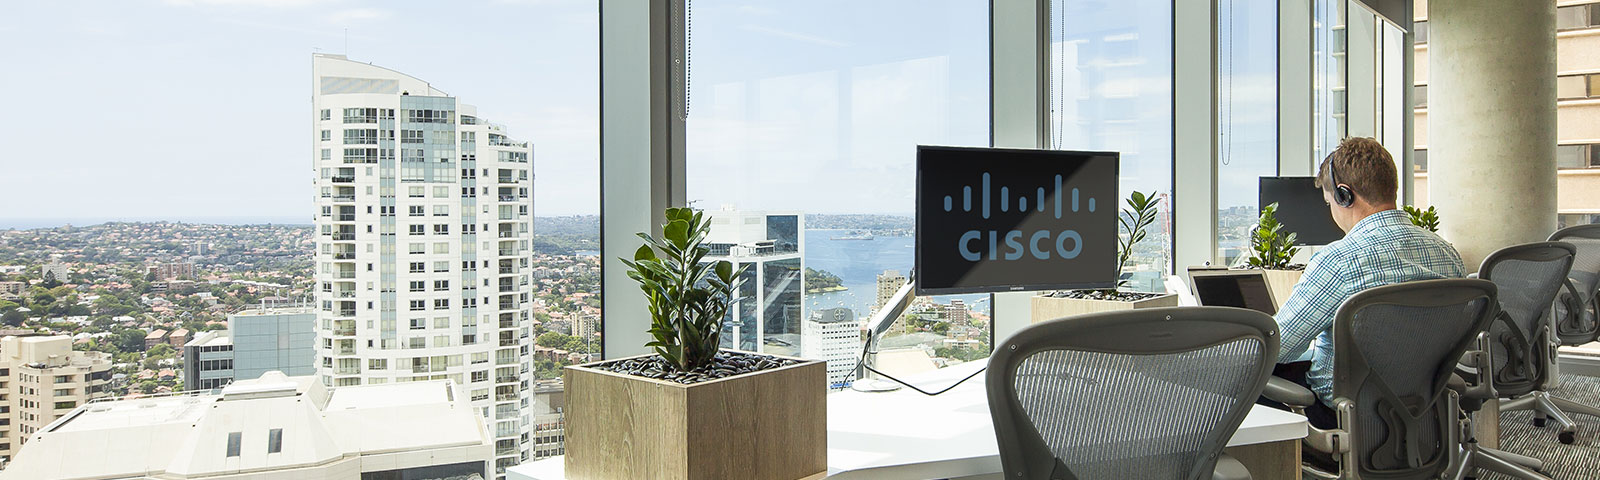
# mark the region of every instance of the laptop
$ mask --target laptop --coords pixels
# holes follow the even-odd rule
[[[1251,309],[1270,315],[1276,315],[1275,300],[1261,270],[1239,270],[1199,267],[1192,267],[1188,270],[1191,289],[1198,304],[1204,306],[1224,306]]]

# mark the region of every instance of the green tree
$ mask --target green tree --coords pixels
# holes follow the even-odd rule
[[[136,329],[126,329],[116,332],[112,336],[112,342],[120,352],[138,352],[144,349],[146,332]]]
[[[159,386],[157,382],[153,380],[145,380],[140,382],[138,386],[139,390],[143,393],[148,394],[154,393],[157,387]]]
[[[548,332],[537,336],[536,341],[537,345],[548,348],[564,348],[570,342],[577,338],[557,332]]]
[[[24,314],[15,309],[10,309],[1,314],[0,315],[0,323],[13,327],[20,327],[26,318]]]
[[[146,353],[147,357],[160,358],[170,358],[176,355],[176,350],[171,346],[167,344],[158,344],[148,349]]]

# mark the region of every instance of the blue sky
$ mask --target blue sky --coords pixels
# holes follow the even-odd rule
[[[312,52],[341,53],[429,80],[536,147],[536,213],[542,215],[598,213],[598,13],[595,0],[478,0],[447,2],[343,0],[128,0],[15,2],[0,22],[0,62],[13,74],[0,77],[11,115],[0,116],[0,131],[10,147],[0,158],[0,219],[311,218],[310,59]],[[988,142],[987,2],[979,0],[695,0],[692,7],[689,197],[703,208],[721,205],[827,213],[909,213],[915,144],[982,145]],[[1134,127],[1064,130],[1062,148],[1125,150],[1124,189],[1170,191],[1170,42],[1166,0],[1068,0],[1062,45],[1134,39],[1138,61],[1119,66],[1116,75],[1097,76],[1107,58],[1069,60],[1068,98],[1135,95],[1131,105]],[[1232,85],[1235,161],[1222,171],[1221,205],[1254,204],[1254,176],[1263,174],[1272,153],[1272,46],[1270,30],[1240,35]],[[1271,28],[1273,11],[1239,7],[1235,29]],[[1093,116],[1071,101],[1062,113],[1076,124]]]
[[[10,2],[0,22],[0,62],[10,74],[0,77],[11,115],[0,116],[0,131],[11,148],[0,159],[0,191],[7,197],[0,218],[115,219],[266,217],[310,220],[313,213],[310,129],[311,53],[340,53],[417,76],[479,108],[481,116],[506,125],[515,137],[536,142],[536,207],[541,215],[597,213],[598,10],[592,0],[405,2],[344,0],[128,0]]]

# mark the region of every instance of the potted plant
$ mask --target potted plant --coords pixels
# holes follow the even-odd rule
[[[1250,233],[1251,249],[1252,253],[1247,259],[1245,268],[1261,269],[1270,290],[1277,303],[1276,307],[1281,307],[1293,290],[1293,285],[1299,281],[1305,269],[1305,265],[1290,263],[1299,250],[1296,245],[1297,233],[1284,231],[1281,223],[1277,220],[1275,215],[1278,204],[1274,202],[1261,210],[1257,225]]]
[[[704,262],[710,249],[701,245],[711,227],[701,212],[686,208],[668,208],[660,239],[640,232],[645,242],[630,259],[622,259],[648,300],[654,353],[565,368],[566,432],[565,476],[570,479],[680,479],[725,478],[793,480],[826,471],[826,373],[825,362],[720,349],[722,325],[732,294],[738,290],[740,273],[729,261]]]
[[[1126,206],[1119,216],[1119,225],[1123,234],[1118,241],[1117,288],[1093,290],[1066,290],[1043,293],[1032,298],[1032,322],[1037,322],[1082,314],[1116,310],[1178,306],[1178,297],[1171,294],[1142,293],[1125,289],[1127,281],[1119,280],[1137,244],[1146,238],[1146,228],[1153,224],[1158,215],[1158,202],[1154,192],[1147,194],[1135,191],[1125,200]]]
[[[1414,225],[1428,230],[1437,234],[1439,226],[1439,220],[1436,209],[1430,205],[1425,211],[1414,206],[1407,205],[1402,208],[1407,214],[1410,220]]]

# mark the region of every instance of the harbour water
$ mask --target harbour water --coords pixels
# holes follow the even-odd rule
[[[857,317],[867,317],[876,302],[876,277],[886,270],[896,270],[901,275],[908,275],[914,264],[914,238],[910,236],[874,236],[870,239],[845,238],[859,232],[850,230],[806,229],[804,243],[804,262],[806,267],[831,273],[840,277],[843,286],[848,288],[844,291],[806,295],[806,312],[813,312],[821,309],[843,307],[850,308]],[[989,314],[989,294],[965,294],[933,297],[936,302],[947,303],[953,299],[962,299],[974,312]]]

